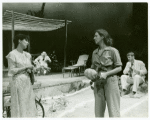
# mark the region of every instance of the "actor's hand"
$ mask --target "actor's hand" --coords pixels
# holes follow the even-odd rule
[[[29,65],[25,67],[27,68],[25,69],[31,69],[31,70],[35,67],[33,65]]]
[[[106,79],[107,77],[107,73],[101,73],[100,78],[102,79]]]
[[[31,69],[27,69],[27,72],[30,73],[31,73]]]

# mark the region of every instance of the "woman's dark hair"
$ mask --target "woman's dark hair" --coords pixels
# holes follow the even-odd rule
[[[17,48],[19,41],[20,39],[21,41],[25,39],[26,40],[30,39],[28,38],[29,37],[23,34],[20,34],[16,35],[13,42],[14,42],[15,49],[16,48]]]
[[[102,29],[99,29],[95,31],[96,34],[96,31],[99,35],[104,37],[104,39],[103,39],[105,44],[108,46],[112,46],[113,44],[113,40],[106,30]]]

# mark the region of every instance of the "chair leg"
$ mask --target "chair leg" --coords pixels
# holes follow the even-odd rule
[[[69,78],[70,76],[70,69],[69,71]]]
[[[75,69],[76,74],[78,77],[78,71],[79,70]]]
[[[77,74],[79,77],[79,67],[77,71],[78,72]]]
[[[62,68],[63,77],[64,79],[64,74],[65,70],[63,69]]]
[[[63,73],[63,79],[65,76],[65,69]]]
[[[72,69],[71,71],[71,78],[72,76]]]
[[[73,71],[73,77],[74,75],[74,69]]]
[[[80,66],[79,68],[79,77],[80,75]]]

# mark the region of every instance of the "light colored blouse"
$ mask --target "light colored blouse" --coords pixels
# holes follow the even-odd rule
[[[122,64],[119,52],[116,48],[111,47],[107,47],[101,52],[103,53],[99,53],[99,48],[98,48],[95,50],[94,51],[92,57],[92,64],[91,68],[96,70],[97,68],[98,66],[100,70],[97,71],[106,71],[111,70],[117,67],[122,66]]]
[[[14,50],[9,53],[6,57],[8,60],[8,68],[9,66],[8,71],[8,76],[15,76],[16,74],[17,73],[18,73],[19,68],[26,67],[27,65],[31,65],[31,55],[27,52],[23,51],[23,53],[18,52],[15,48]]]

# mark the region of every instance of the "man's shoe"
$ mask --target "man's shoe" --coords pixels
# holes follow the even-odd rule
[[[136,97],[136,92],[132,92],[129,96],[132,98]]]

